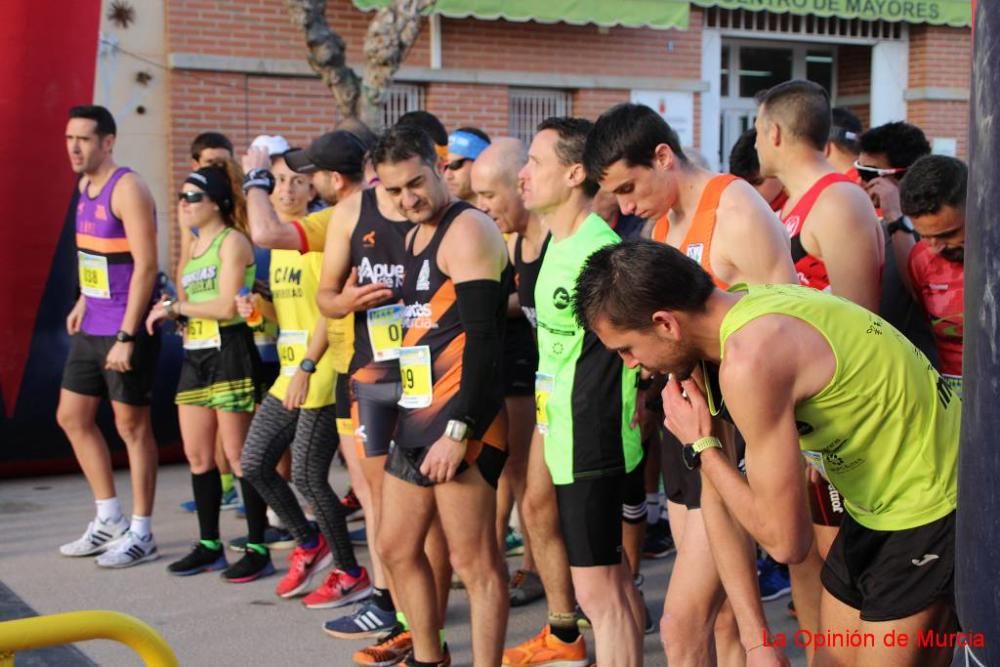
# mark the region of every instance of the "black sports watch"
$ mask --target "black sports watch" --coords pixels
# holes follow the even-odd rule
[[[905,216],[901,216],[901,217],[890,223],[886,227],[886,234],[890,237],[898,231],[901,231],[912,235],[915,233],[914,229],[909,221]]]
[[[244,193],[248,193],[250,189],[257,188],[263,189],[269,194],[273,193],[275,185],[275,179],[272,173],[268,169],[256,168],[249,171],[244,178],[242,186]]]
[[[722,445],[718,438],[712,437],[705,437],[683,447],[682,456],[683,461],[688,470],[694,470],[699,468],[701,464],[700,456],[702,452],[708,449],[715,448],[722,449]]]
[[[119,330],[116,334],[116,342],[129,343],[134,342],[136,339],[135,335],[130,334],[123,330]]]
[[[301,361],[299,365],[299,369],[308,374],[312,374],[316,372],[317,366],[315,362],[310,359],[306,358]]]

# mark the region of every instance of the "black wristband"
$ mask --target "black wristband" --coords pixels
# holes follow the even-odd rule
[[[275,184],[275,180],[273,175],[268,169],[257,168],[249,171],[245,176],[242,187],[245,194],[252,188],[259,188],[265,190],[269,195],[273,192]]]
[[[901,217],[888,224],[886,227],[887,236],[891,237],[895,232],[900,231],[913,235],[914,231],[904,216]]]

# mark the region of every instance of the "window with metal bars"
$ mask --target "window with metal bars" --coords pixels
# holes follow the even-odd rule
[[[394,126],[400,117],[404,114],[411,111],[424,109],[424,87],[416,84],[395,84],[391,85],[388,90],[385,101],[382,107],[382,119],[383,127],[388,128]]]
[[[510,88],[508,98],[508,131],[511,136],[518,138],[528,145],[535,133],[538,125],[547,118],[554,116],[567,116],[571,114],[571,97],[569,92],[563,90],[541,89],[518,89]]]

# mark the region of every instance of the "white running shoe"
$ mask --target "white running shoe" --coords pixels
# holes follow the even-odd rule
[[[129,530],[123,538],[111,546],[101,555],[96,558],[96,564],[101,567],[118,569],[130,567],[138,564],[158,559],[160,555],[155,542],[151,533],[143,538]]]
[[[123,539],[129,528],[129,521],[122,515],[117,521],[107,522],[97,519],[89,523],[85,532],[78,540],[60,546],[60,553],[65,556],[72,557],[80,557],[91,556],[103,553],[116,541]]]

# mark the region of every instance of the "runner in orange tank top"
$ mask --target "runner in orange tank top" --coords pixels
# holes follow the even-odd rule
[[[584,159],[589,176],[617,197],[621,212],[657,220],[650,233],[654,239],[677,248],[701,265],[721,288],[737,283],[795,283],[788,238],[767,202],[746,182],[734,176],[713,173],[691,164],[681,149],[677,135],[657,113],[642,105],[622,104],[601,115],[589,137]],[[738,609],[719,611],[725,596],[717,569],[705,565],[713,562],[713,552],[725,559],[718,564],[740,573],[749,590],[739,597],[752,600],[757,595],[754,583],[756,568],[746,540],[725,541],[729,533],[706,524],[700,505],[706,506],[706,515],[722,508],[721,497],[710,487],[701,488],[700,473],[686,469],[681,460],[682,447],[673,439],[664,443],[663,454],[671,529],[677,545],[677,557],[665,601],[661,632],[669,664],[699,664],[709,662],[713,647],[720,663],[735,663],[745,660],[744,649],[760,644],[756,632],[767,626],[759,602]],[[747,630],[739,637],[732,613]],[[716,548],[710,549],[709,531]]]

